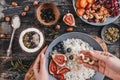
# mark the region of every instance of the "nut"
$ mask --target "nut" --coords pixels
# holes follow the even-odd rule
[[[87,64],[90,60],[90,58],[86,57],[83,61],[83,62],[87,62]]]
[[[94,60],[90,60],[88,63],[91,65],[92,65],[96,62]]]
[[[85,58],[84,54],[81,53],[79,56],[82,58],[83,61]]]
[[[68,33],[69,32],[73,31],[73,29],[74,28],[70,27],[68,28],[67,29]]]
[[[60,28],[60,25],[56,25],[55,29],[58,30],[60,30],[61,26]]]
[[[87,20],[88,18],[88,16],[87,15],[83,15],[83,18]]]
[[[21,15],[22,16],[26,16],[26,12],[22,12]]]
[[[38,1],[34,1],[33,4],[33,6],[37,6],[38,5]]]
[[[24,7],[24,11],[28,11],[29,10],[29,6],[28,5]]]
[[[16,2],[12,2],[12,6],[14,7],[18,6],[18,3]]]
[[[6,16],[5,19],[5,21],[9,22],[10,21],[10,17],[8,16]]]
[[[6,35],[4,34],[0,34],[0,39],[5,39],[6,37]]]

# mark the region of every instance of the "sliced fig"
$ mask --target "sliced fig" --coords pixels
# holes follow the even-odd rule
[[[69,13],[68,13],[64,15],[63,20],[67,25],[76,27],[75,22],[75,20],[73,14]]]
[[[65,78],[64,74],[54,74],[53,76],[57,78],[59,80],[65,80]]]
[[[56,71],[57,73],[58,68],[57,64],[52,60],[50,61],[49,70],[50,74],[56,74]]]
[[[57,74],[62,74],[66,73],[70,71],[69,67],[64,67],[62,68],[57,71]]]
[[[61,54],[60,53],[52,55],[52,58],[55,63],[59,66],[62,67],[66,64],[67,58],[64,54]]]

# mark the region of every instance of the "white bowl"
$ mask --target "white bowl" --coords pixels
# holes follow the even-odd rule
[[[45,40],[44,37],[43,33],[38,29],[36,28],[28,28],[24,30],[23,30],[20,35],[19,40],[20,48],[21,46],[22,50],[26,51],[24,52],[32,53],[37,52],[43,45]],[[30,49],[32,48],[28,48],[24,45],[23,41],[23,38],[26,33],[28,33],[29,32],[35,32],[40,36],[40,40],[38,46],[37,47]]]

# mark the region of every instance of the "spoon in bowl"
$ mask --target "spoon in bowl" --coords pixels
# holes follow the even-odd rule
[[[10,42],[9,46],[7,50],[7,56],[11,56],[10,55],[12,52],[11,47],[12,49],[12,44],[15,32],[20,26],[20,19],[18,15],[16,15],[12,17],[12,24],[13,30]]]

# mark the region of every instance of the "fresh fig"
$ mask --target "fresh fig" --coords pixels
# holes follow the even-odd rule
[[[54,74],[53,76],[57,78],[59,80],[65,80],[65,78],[64,74]]]
[[[52,58],[55,63],[59,66],[61,67],[65,66],[67,59],[67,57],[63,54],[57,53],[59,54],[56,54],[52,55]]]
[[[66,73],[70,71],[69,67],[63,67],[57,71],[57,74],[62,74]]]
[[[75,20],[73,14],[69,13],[68,13],[64,15],[63,20],[67,25],[76,27],[75,22]]]
[[[50,62],[49,68],[50,74],[56,74],[56,73],[58,69],[58,68],[56,64],[52,59]]]

